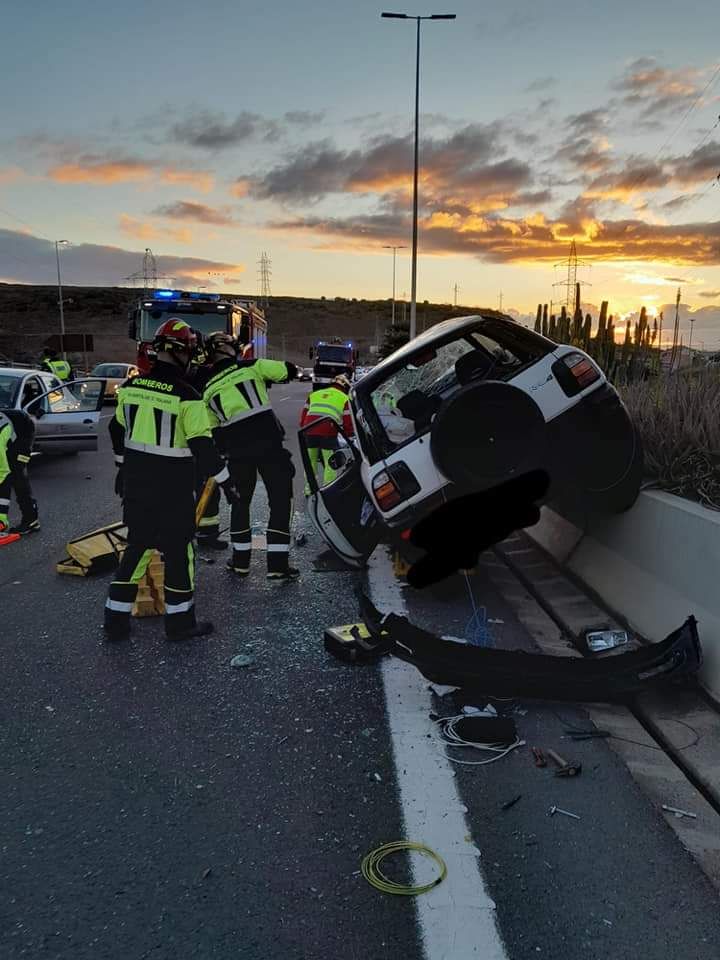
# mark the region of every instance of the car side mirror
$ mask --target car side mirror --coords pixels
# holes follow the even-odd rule
[[[134,317],[129,320],[128,325],[128,337],[133,340],[136,340],[137,327],[135,318]]]
[[[310,347],[309,350],[309,359],[312,360],[314,355],[314,351],[313,347]]]

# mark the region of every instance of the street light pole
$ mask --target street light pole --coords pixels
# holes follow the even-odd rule
[[[416,316],[417,296],[417,257],[418,235],[418,192],[419,170],[419,93],[420,71],[420,26],[422,20],[456,20],[456,14],[435,14],[420,16],[397,13],[382,12],[381,18],[416,20],[416,55],[415,88],[414,147],[413,194],[412,231],[410,325],[409,336],[410,340],[415,339],[417,332]]]
[[[60,245],[68,245],[68,240],[55,240],[58,290],[60,318],[61,346],[62,359],[67,360],[64,342],[65,331],[63,298],[60,267],[59,250]]]
[[[406,249],[406,247],[401,245],[384,245],[384,249],[392,249],[393,253],[393,269],[392,292],[392,307],[391,326],[395,327],[396,296],[396,251],[399,249]]]

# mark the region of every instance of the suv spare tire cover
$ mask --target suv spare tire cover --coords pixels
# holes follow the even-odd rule
[[[487,381],[466,386],[444,403],[433,421],[430,446],[433,459],[439,470],[452,481],[464,487],[503,482],[530,470],[542,467],[545,459],[545,420],[539,407],[525,392],[509,384],[496,381]]]

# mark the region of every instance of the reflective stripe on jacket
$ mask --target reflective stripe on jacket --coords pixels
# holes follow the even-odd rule
[[[227,427],[240,421],[271,410],[266,381],[283,382],[288,380],[288,368],[284,362],[262,359],[248,361],[224,362],[216,366],[217,371],[209,380],[202,395],[208,409],[211,427]]]
[[[140,376],[128,381],[118,389],[116,419],[124,429],[124,448],[171,458],[189,458],[193,455],[187,443],[194,438],[211,438],[210,426],[205,405],[196,393],[190,399],[187,391],[179,390],[177,383],[169,379],[154,378],[152,372],[146,376]]]

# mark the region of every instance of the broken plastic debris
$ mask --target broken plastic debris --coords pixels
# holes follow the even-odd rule
[[[252,655],[242,654],[238,654],[231,659],[230,664],[232,668],[243,668],[252,664],[255,659]]]
[[[605,630],[589,632],[585,635],[588,648],[594,652],[609,650],[628,643],[628,635],[626,631],[622,630]]]
[[[431,683],[430,682],[429,687],[437,696],[442,697],[446,695],[459,689],[458,687],[454,686]]]

